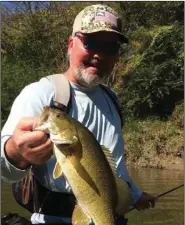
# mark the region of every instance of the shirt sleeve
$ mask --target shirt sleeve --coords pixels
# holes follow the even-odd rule
[[[141,196],[143,192],[136,186],[132,179],[130,179],[130,182],[129,182],[132,194],[132,196],[133,204],[134,204],[138,201]]]
[[[11,183],[21,180],[27,173],[29,169],[23,170],[17,168],[10,163],[6,157],[5,152],[5,145],[7,141],[13,134],[15,128],[21,118],[26,117],[30,117],[39,116],[44,106],[49,105],[52,98],[54,94],[54,89],[51,83],[47,79],[43,78],[38,82],[36,82],[29,85],[25,87],[17,97],[14,102],[11,109],[9,116],[2,130],[1,135],[1,177],[2,181],[6,182]]]

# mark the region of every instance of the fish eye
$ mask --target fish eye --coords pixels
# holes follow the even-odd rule
[[[56,115],[57,118],[60,118],[61,117],[61,113],[58,112]]]

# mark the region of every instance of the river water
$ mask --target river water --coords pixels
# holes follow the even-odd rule
[[[160,198],[157,203],[155,208],[143,211],[138,211],[134,210],[126,214],[126,216],[129,220],[129,225],[184,225],[184,189],[183,187],[170,193]],[[170,170],[148,169],[143,168],[141,169],[129,169],[130,175],[135,182],[142,190],[150,193],[156,195],[160,194],[169,190],[175,187],[184,183],[184,175],[183,171],[174,170]],[[19,206],[16,203],[12,196],[11,191],[11,186],[6,184],[2,184],[1,212],[3,216],[7,212],[20,213],[18,214],[23,215],[29,218],[30,214]]]

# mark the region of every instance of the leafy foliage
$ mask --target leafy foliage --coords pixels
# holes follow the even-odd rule
[[[120,52],[120,58],[115,67],[113,75],[107,79],[107,83],[111,85],[120,95],[123,110],[126,117],[145,117],[153,115],[164,117],[170,115],[173,111],[175,104],[179,101],[183,99],[183,60],[184,56],[183,47],[183,26],[184,2],[100,2],[103,4],[107,4],[114,8],[121,16],[123,24],[123,29],[130,38],[130,43],[121,47]],[[2,117],[3,121],[6,119],[15,96],[19,93],[24,86],[31,82],[38,80],[43,76],[61,71],[64,72],[67,67],[67,60],[66,58],[68,37],[71,35],[73,22],[75,17],[80,10],[93,2],[23,2],[12,2],[11,10],[2,5],[2,54],[3,58],[2,63]]]
[[[171,115],[176,103],[183,98],[183,73],[184,69],[183,60],[183,27],[179,25],[171,26],[155,27],[149,30],[144,28],[141,28],[134,32],[132,38],[132,55],[127,60],[122,76],[122,82],[116,83],[115,88],[120,94],[125,113],[127,115],[143,117],[154,115],[165,117]]]

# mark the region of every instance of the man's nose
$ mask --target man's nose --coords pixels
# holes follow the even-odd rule
[[[105,58],[105,54],[103,52],[97,51],[93,53],[93,58],[99,60],[101,60]]]

